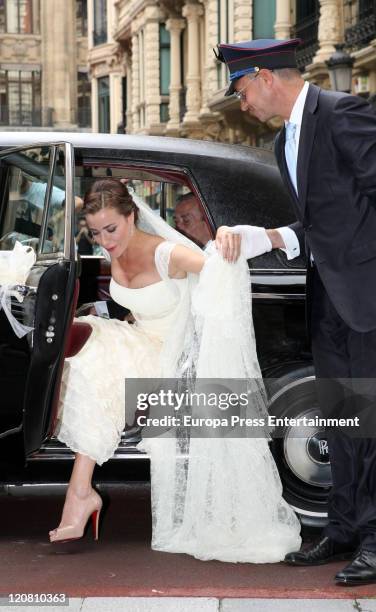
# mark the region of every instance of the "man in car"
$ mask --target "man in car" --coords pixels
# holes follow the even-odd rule
[[[231,84],[226,94],[238,96],[242,110],[265,122],[276,116],[283,117],[284,124],[276,139],[275,154],[283,181],[291,197],[297,220],[290,227],[270,229],[248,226],[218,229],[217,244],[227,259],[237,259],[242,236],[247,257],[257,256],[274,248],[283,249],[290,260],[305,250],[307,255],[307,311],[320,406],[325,417],[342,415],[349,405],[360,418],[359,432],[353,433],[341,428],[327,431],[333,483],[328,506],[328,523],[321,538],[304,550],[287,555],[286,562],[296,565],[317,565],[348,557],[352,560],[335,578],[337,585],[358,585],[376,582],[376,440],[366,436],[375,435],[376,398],[376,116],[372,108],[364,99],[339,92],[326,91],[303,80],[296,66],[295,50],[300,40],[255,40],[243,43],[218,45],[219,57],[229,67]]]
[[[201,247],[204,247],[211,239],[210,231],[203,215],[200,204],[196,196],[191,191],[179,197],[176,203],[174,215],[175,225],[176,229],[192,240]]]

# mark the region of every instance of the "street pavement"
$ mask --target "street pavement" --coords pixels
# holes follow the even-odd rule
[[[134,483],[109,490],[111,504],[104,518],[99,542],[93,542],[90,530],[84,539],[73,543],[54,545],[49,543],[47,532],[58,524],[64,496],[39,489],[34,494],[0,495],[0,594],[5,597],[10,593],[62,593],[71,598],[69,608],[58,606],[56,610],[68,609],[87,611],[92,610],[136,612],[179,612],[239,612],[258,611],[293,612],[304,609],[308,612],[354,611],[361,612],[376,612],[376,585],[346,588],[335,586],[333,576],[344,564],[339,563],[313,568],[296,568],[282,564],[229,564],[216,561],[202,562],[189,556],[155,552],[150,549],[151,528],[150,509],[150,489],[148,483]],[[7,599],[0,601],[0,608],[6,609]],[[39,605],[41,610],[55,608]],[[16,611],[17,605],[8,608]]]
[[[376,601],[371,599],[351,600],[318,600],[310,599],[306,600],[266,599],[227,599],[219,600],[215,598],[142,598],[109,597],[107,598],[87,598],[83,599],[77,598],[71,599],[67,607],[52,607],[40,608],[41,610],[61,612],[67,610],[74,612],[300,612],[304,609],[308,612],[376,612]],[[25,612],[25,607],[12,606],[4,609]]]

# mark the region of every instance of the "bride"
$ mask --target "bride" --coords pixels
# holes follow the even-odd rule
[[[85,318],[93,330],[89,340],[77,355],[66,360],[63,375],[56,436],[76,453],[60,524],[49,533],[51,543],[81,538],[91,516],[96,540],[102,504],[101,498],[92,486],[92,475],[96,462],[100,465],[111,457],[118,445],[125,422],[125,413],[130,424],[135,415],[131,406],[125,406],[124,381],[131,379],[180,378],[193,384],[203,378],[239,379],[247,382],[248,403],[242,415],[253,418],[266,417],[266,401],[256,351],[252,319],[249,273],[245,256],[234,263],[226,262],[213,246],[204,252],[157,216],[118,179],[108,178],[95,181],[85,196],[83,212],[92,237],[111,257],[110,294],[115,301],[131,310],[135,323],[91,316]],[[150,455],[153,532],[152,548],[159,551],[187,553],[203,560],[214,559],[231,562],[277,562],[300,546],[300,525],[294,513],[282,497],[282,487],[266,436],[253,437],[243,427],[216,436],[210,431],[205,438],[192,435],[189,427],[175,426],[159,435],[144,438],[140,445]],[[196,407],[191,416],[203,416]]]

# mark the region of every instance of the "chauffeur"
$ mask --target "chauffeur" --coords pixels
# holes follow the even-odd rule
[[[333,480],[328,509],[328,524],[319,540],[304,550],[286,555],[286,562],[296,565],[315,565],[327,563],[339,558],[350,558],[349,564],[335,576],[336,584],[357,585],[376,582],[376,415],[375,387],[376,373],[376,116],[370,105],[360,97],[324,90],[303,81],[296,66],[295,50],[300,41],[295,40],[256,40],[235,44],[219,44],[217,57],[229,67],[231,82],[226,94],[238,97],[242,109],[264,122],[277,115],[284,119],[284,124],[275,141],[275,154],[283,181],[291,197],[297,221],[288,227],[267,230],[252,226],[222,227],[218,231],[216,240],[225,257],[231,260],[239,255],[241,238],[248,256],[255,256],[275,248],[282,248],[289,259],[296,257],[304,248],[307,255],[307,312],[320,405],[325,416],[333,416],[349,408],[359,414],[362,426],[356,436],[345,430],[327,431]],[[353,390],[345,404],[344,397],[351,383]],[[374,438],[366,438],[371,430]]]

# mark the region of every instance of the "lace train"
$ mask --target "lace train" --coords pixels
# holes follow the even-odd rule
[[[283,499],[280,478],[266,440],[257,438],[227,439],[190,439],[189,471],[182,455],[180,469],[176,469],[174,462],[176,458],[176,439],[171,438],[143,440],[140,446],[152,455],[151,467],[153,530],[152,548],[159,551],[190,554],[201,560],[214,559],[227,562],[271,563],[283,560],[288,551],[299,550],[301,543],[299,522],[292,510]],[[185,494],[176,500],[176,490],[185,488]],[[176,477],[185,483],[176,486]]]

